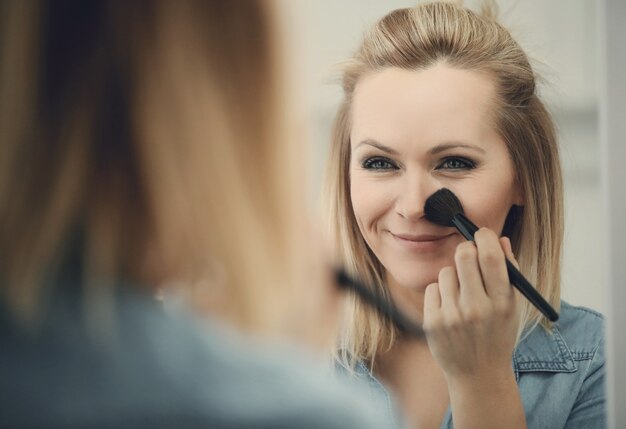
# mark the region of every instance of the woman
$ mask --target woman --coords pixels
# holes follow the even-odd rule
[[[206,0],[98,1],[3,1],[0,7],[0,345],[0,426],[27,428],[153,428],[164,427],[201,428],[382,427],[375,405],[360,401],[353,391],[328,379],[318,362],[284,346],[272,351],[258,342],[238,340],[233,328],[259,336],[298,337],[312,348],[330,342],[336,297],[321,263],[303,246],[306,228],[298,189],[289,187],[299,163],[292,142],[282,86],[282,65],[271,2],[230,2]],[[159,288],[172,284],[212,321],[200,324],[187,315],[166,315],[154,295]]]
[[[340,349],[340,362],[351,372],[370,380],[376,394],[392,393],[412,426],[423,428],[436,427],[507,427],[583,428],[604,426],[604,360],[601,315],[560,302],[560,265],[563,230],[563,203],[561,171],[553,121],[536,92],[536,77],[523,50],[496,20],[492,9],[486,8],[479,14],[443,1],[390,12],[368,33],[353,58],[346,63],[343,75],[344,99],[337,113],[327,175],[328,214],[342,262],[359,278],[376,287],[408,315],[423,321],[427,342],[414,341],[396,331],[391,324],[355,302],[350,303],[351,315]],[[458,195],[469,218],[480,226],[475,243],[467,242],[452,228],[441,227],[425,220],[423,209],[426,198],[444,186]],[[560,309],[560,320],[552,325],[509,285],[504,256],[512,260],[553,307]]]

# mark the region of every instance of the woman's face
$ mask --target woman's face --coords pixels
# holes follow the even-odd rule
[[[501,233],[508,210],[514,204],[523,205],[522,196],[516,181],[513,166],[504,142],[497,133],[492,120],[493,107],[495,103],[495,87],[488,77],[473,71],[461,70],[439,64],[425,70],[417,71],[389,68],[363,78],[356,87],[352,108],[351,153],[350,173],[351,183],[351,200],[360,231],[371,249],[386,269],[391,293],[411,290],[421,294],[429,283],[437,281],[439,271],[445,266],[453,265],[455,248],[463,239],[455,229],[436,225],[425,219],[423,209],[425,200],[442,186],[451,189],[461,200],[467,216],[479,225]]]

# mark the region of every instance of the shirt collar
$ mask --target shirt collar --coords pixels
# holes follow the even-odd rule
[[[522,340],[515,349],[512,361],[516,379],[518,382],[520,373],[529,372],[564,372],[569,373],[577,371],[577,365],[567,344],[557,327],[554,324],[549,331],[540,326],[537,326],[524,336]],[[364,376],[368,378],[372,384],[382,386],[362,361],[358,361],[355,369],[355,373],[362,377]]]
[[[514,352],[513,359],[513,366],[515,371],[516,379],[518,379],[521,372],[574,372],[578,369],[570,349],[555,324],[554,325],[549,331],[537,325],[518,345]]]

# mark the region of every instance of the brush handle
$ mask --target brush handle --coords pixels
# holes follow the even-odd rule
[[[519,290],[521,294],[525,297],[547,318],[552,322],[556,322],[560,316],[558,314],[550,305],[537,291],[531,284],[512,263],[506,258],[506,264],[507,270],[511,284]]]
[[[553,322],[557,321],[559,317],[558,313],[554,309],[539,293],[507,257],[506,262],[507,271],[511,284],[532,304],[549,320]],[[464,237],[468,240],[474,241],[474,234],[479,228],[463,214],[459,213],[453,217],[452,221],[454,225]]]
[[[391,302],[349,275],[343,269],[339,268],[335,270],[335,277],[337,285],[342,288],[349,290],[355,293],[358,297],[396,325],[398,329],[415,337],[420,338],[424,338],[424,332],[422,328],[413,322],[401,312],[397,309],[395,305]]]

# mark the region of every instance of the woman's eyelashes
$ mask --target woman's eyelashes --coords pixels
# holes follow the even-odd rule
[[[435,170],[452,171],[467,171],[476,168],[477,164],[474,160],[461,156],[449,156],[437,161],[434,168]],[[387,171],[398,170],[400,167],[398,163],[387,157],[381,156],[373,156],[369,157],[366,157],[361,163],[362,168],[366,170],[379,171]]]
[[[435,168],[437,170],[471,170],[476,168],[476,162],[470,159],[464,157],[454,156],[450,156],[443,159],[439,162]]]
[[[397,164],[389,158],[378,156],[369,157],[362,161],[362,168],[369,170],[385,171],[392,170],[397,170],[398,168]]]

